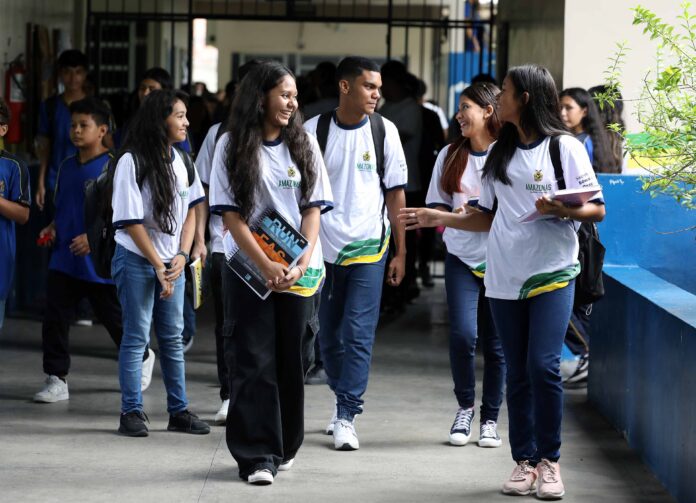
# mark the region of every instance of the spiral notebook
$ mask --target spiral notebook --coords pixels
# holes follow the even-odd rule
[[[309,244],[306,238],[289,223],[282,215],[272,208],[268,208],[255,221],[250,227],[251,232],[256,241],[267,256],[274,261],[289,269],[295,266],[307,249]],[[258,267],[235,243],[230,232],[224,232],[223,243],[227,266],[235,272],[261,299],[266,299],[271,292],[266,286],[266,281]]]

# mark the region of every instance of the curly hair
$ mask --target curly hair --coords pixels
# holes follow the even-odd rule
[[[129,151],[136,158],[144,181],[148,182],[153,199],[153,216],[161,231],[174,236],[176,228],[176,222],[173,211],[176,192],[175,177],[173,169],[169,138],[167,133],[166,120],[170,116],[177,101],[181,101],[186,105],[188,101],[188,95],[180,91],[168,90],[158,90],[150,93],[143,101],[128,130],[120,155]]]
[[[265,120],[264,103],[269,92],[279,84],[284,77],[289,76],[295,78],[291,71],[279,62],[264,61],[255,66],[242,80],[232,104],[227,130],[230,134],[230,140],[227,145],[225,162],[230,186],[234,193],[242,219],[248,222],[254,212],[257,195],[261,180],[260,151],[263,141],[263,131]],[[303,203],[308,201],[317,179],[314,155],[310,141],[302,124],[302,117],[299,111],[295,111],[290,118],[288,125],[281,128],[280,138],[287,148],[301,175],[301,199]]]

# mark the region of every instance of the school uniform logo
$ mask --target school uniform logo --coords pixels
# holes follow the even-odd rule
[[[543,174],[541,169],[538,169],[534,171],[534,175],[533,175],[535,183],[536,182],[541,182],[543,179]]]
[[[357,162],[357,168],[359,171],[368,172],[375,170],[375,166],[370,162],[371,158],[371,155],[369,151],[365,151],[362,156],[363,162]]]
[[[296,179],[298,173],[294,166],[290,166],[287,170],[288,179],[282,179],[278,181],[278,187],[282,189],[293,189],[300,188],[300,181]]]
[[[0,180],[0,197],[6,198],[5,197],[5,189],[6,187],[5,182],[4,180]]]

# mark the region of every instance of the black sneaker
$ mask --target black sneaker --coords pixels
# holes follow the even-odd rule
[[[188,410],[183,410],[183,411],[172,414],[171,413],[168,425],[167,430],[201,435],[210,433],[210,426]]]
[[[150,421],[143,411],[136,411],[123,414],[120,415],[120,424],[118,430],[119,433],[126,436],[135,437],[144,437],[148,436],[148,429],[145,423]]]

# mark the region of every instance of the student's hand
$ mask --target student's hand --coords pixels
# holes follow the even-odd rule
[[[304,274],[303,269],[299,266],[295,266],[290,269],[282,279],[274,288],[275,291],[285,291],[292,287],[294,284],[302,278]]]
[[[200,257],[201,263],[204,268],[206,260],[208,251],[206,246],[204,242],[194,241],[193,247],[191,253],[191,259],[194,260]]]
[[[563,218],[569,216],[566,208],[561,201],[556,201],[551,199],[547,196],[542,196],[536,200],[535,204],[537,211],[543,215],[551,215],[559,218]]]
[[[88,241],[86,234],[82,234],[75,237],[72,241],[69,247],[70,251],[75,255],[80,257],[88,255],[90,253],[90,249]]]
[[[401,208],[398,217],[400,222],[405,225],[406,230],[412,230],[421,228],[436,227],[442,225],[439,218],[440,211],[428,208]]]
[[[45,187],[43,183],[39,182],[34,198],[36,204],[40,210],[44,210],[45,196]]]
[[[288,272],[288,270],[282,265],[269,259],[260,270],[266,280],[266,286],[272,290],[276,290],[278,286],[281,282]]]
[[[158,281],[160,282],[161,288],[160,299],[165,299],[171,297],[174,291],[174,287],[173,283],[168,280],[166,276],[167,270],[165,267],[160,267],[162,268],[155,269]]]
[[[48,247],[52,246],[53,242],[55,241],[56,235],[55,228],[53,224],[51,224],[46,227],[40,231],[38,239],[37,244],[42,247]]]
[[[185,258],[181,255],[176,255],[170,263],[170,267],[166,271],[166,277],[168,281],[173,282],[178,279],[183,272],[186,262]]]
[[[389,263],[386,283],[393,287],[399,286],[405,274],[405,254],[400,254],[402,255],[397,255],[392,258]]]
[[[462,205],[462,206],[455,208],[453,211],[454,214],[461,214],[465,212],[469,212],[467,210],[467,205]]]

